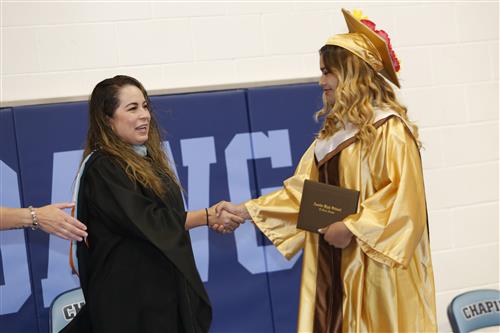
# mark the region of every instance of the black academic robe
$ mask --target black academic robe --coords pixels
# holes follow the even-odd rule
[[[211,320],[211,307],[208,297],[196,268],[188,232],[184,228],[186,214],[178,185],[166,178],[167,193],[162,200],[151,191],[130,180],[122,168],[113,157],[98,151],[93,154],[86,164],[80,183],[78,198],[78,218],[87,225],[89,235],[86,242],[78,243],[77,251],[80,280],[86,304],[77,316],[62,332],[97,332],[102,333],[125,332],[208,332]]]

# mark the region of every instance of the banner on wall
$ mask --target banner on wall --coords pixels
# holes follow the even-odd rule
[[[185,190],[185,201],[188,211],[210,206],[221,200],[241,202],[279,187],[284,179],[293,174],[294,167],[314,136],[318,126],[312,119],[312,115],[320,106],[320,90],[314,85],[295,86],[153,97],[152,102],[155,114],[166,133],[165,147]],[[298,299],[298,285],[301,267],[300,254],[291,261],[286,261],[251,223],[246,223],[231,235],[221,235],[210,231],[204,227],[192,230],[191,234],[197,267],[209,293],[214,309],[212,332],[282,332],[295,330]],[[24,203],[38,206],[53,202],[70,201],[73,182],[81,157],[87,126],[87,106],[84,102],[23,107],[13,109],[20,168],[14,168],[21,177]],[[32,305],[26,320],[36,327],[38,315],[38,332],[47,332],[48,308],[55,297],[62,292],[79,286],[77,277],[71,274],[68,264],[69,242],[37,231],[28,231],[28,241],[21,245],[27,255],[29,272],[27,282],[22,283],[30,294],[23,306]],[[1,273],[5,276],[18,269],[16,265],[7,265],[2,255]],[[6,323],[10,315],[0,315],[0,324]],[[13,304],[15,299],[8,297],[6,303]],[[13,314],[19,316],[23,313],[17,311]],[[7,124],[13,130],[13,122]],[[2,190],[6,187],[2,181]]]
[[[35,305],[30,278],[30,265],[27,247],[27,240],[25,230],[17,229],[17,230],[0,231],[0,327],[2,332],[37,332]],[[0,109],[0,206],[18,208],[24,206],[21,197],[19,167],[12,113],[12,109]]]

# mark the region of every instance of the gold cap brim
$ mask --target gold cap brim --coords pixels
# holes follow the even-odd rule
[[[373,44],[366,36],[361,33],[347,33],[345,34],[337,34],[331,37],[326,41],[325,45],[335,45],[345,49],[358,56],[372,67],[376,72],[381,72],[384,68],[381,56],[377,48]]]

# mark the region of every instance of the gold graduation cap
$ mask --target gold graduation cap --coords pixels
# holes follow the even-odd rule
[[[357,19],[346,9],[341,9],[349,30],[349,34],[338,34],[333,36],[328,39],[325,45],[335,45],[346,49],[359,57],[369,64],[374,70],[378,72],[398,87],[400,87],[400,85],[393,62],[388,42],[376,32],[362,22]]]

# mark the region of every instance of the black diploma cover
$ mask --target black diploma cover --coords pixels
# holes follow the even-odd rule
[[[336,186],[308,180],[305,180],[300,207],[299,215],[297,223],[297,228],[318,233],[318,229],[323,228],[335,222],[340,221],[349,215],[356,213],[358,204],[359,195],[359,191],[347,189]]]

